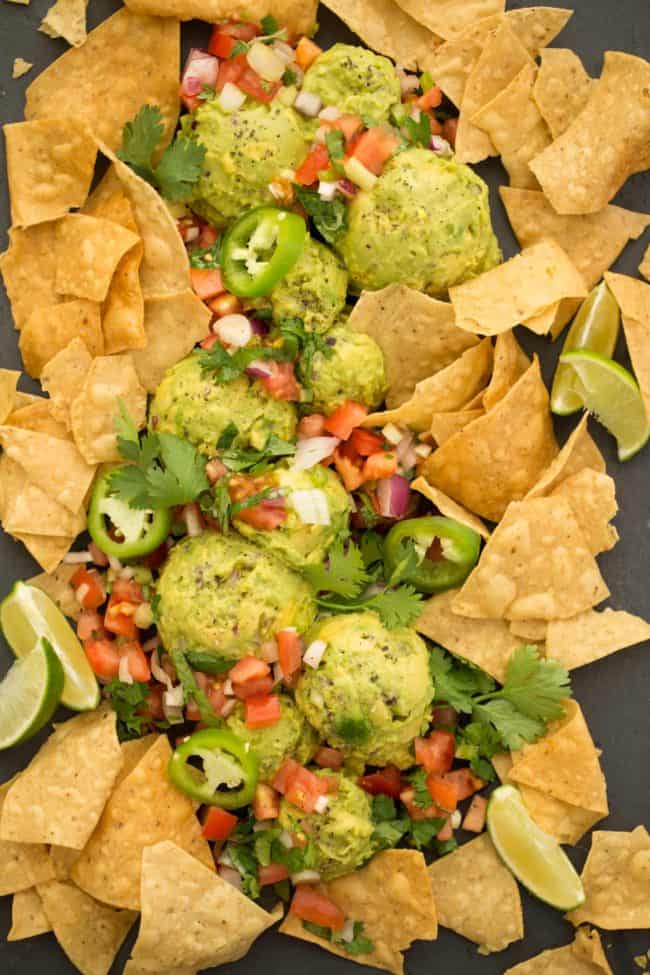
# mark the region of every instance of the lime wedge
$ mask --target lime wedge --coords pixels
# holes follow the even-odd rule
[[[644,446],[650,436],[650,427],[640,389],[633,375],[613,360],[593,352],[582,349],[571,351],[560,356],[560,362],[571,367],[577,376],[580,384],[580,394],[585,408],[594,414],[597,418],[617,440],[619,460],[624,461],[630,458]]]
[[[64,681],[63,669],[60,660],[46,639],[41,639],[28,654],[14,662],[4,678],[0,683],[0,750],[8,748],[35,735],[51,717],[59,703]]]
[[[13,652],[20,659],[29,653],[41,637],[45,637],[50,643],[62,664],[65,678],[61,702],[70,709],[80,711],[93,709],[99,704],[99,687],[80,642],[65,617],[49,596],[39,589],[18,581],[10,593],[0,604],[0,626]]]
[[[535,896],[561,911],[572,910],[584,902],[585,896],[581,880],[563,850],[555,839],[542,831],[531,818],[517,789],[508,784],[495,790],[490,798],[487,813],[487,825],[489,834],[500,857],[518,880]]]

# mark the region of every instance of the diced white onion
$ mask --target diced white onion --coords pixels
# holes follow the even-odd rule
[[[294,60],[295,52],[289,45],[282,41],[278,40],[273,43],[272,48],[278,56],[284,60],[285,64],[288,64]]]
[[[437,135],[431,135],[430,148],[435,154],[442,158],[452,158],[454,155],[454,150],[449,142],[443,138]]]
[[[392,445],[396,445],[404,438],[404,430],[393,423],[389,423],[383,428],[382,433],[385,439]]]
[[[229,677],[225,682],[223,686],[223,692],[225,696],[230,697],[234,696],[232,680]]]
[[[338,120],[342,114],[340,110],[334,106],[327,106],[319,112],[318,117],[323,120],[332,122]]]
[[[281,183],[275,182],[271,182],[268,186],[269,191],[274,198],[278,200],[283,200],[285,196],[285,189]]]
[[[319,96],[314,93],[302,90],[295,99],[293,107],[297,111],[303,115],[310,118],[316,118],[322,107],[322,102]]]
[[[84,599],[88,594],[90,590],[90,586],[84,583],[78,587],[75,591],[76,598],[80,605],[83,605]]]
[[[293,468],[298,471],[310,469],[331,455],[341,442],[339,438],[323,436],[307,438],[298,441],[293,464]]]
[[[121,572],[122,568],[123,568],[122,564],[118,558],[109,554],[108,558],[110,567],[113,571],[117,572]]]
[[[231,82],[226,82],[218,98],[219,105],[222,110],[227,113],[234,112],[241,108],[245,101],[247,96],[240,88]]]
[[[431,453],[433,449],[431,445],[424,443],[418,443],[414,449],[417,456],[421,458],[427,458]]]
[[[226,882],[241,892],[243,889],[243,882],[240,873],[236,870],[228,866],[220,866],[219,871],[220,877]]]
[[[182,685],[180,684],[165,691],[163,695],[163,705],[172,708],[181,708],[185,702],[185,698]]]
[[[372,190],[377,181],[378,177],[373,173],[358,159],[354,157],[347,158],[343,165],[345,173],[349,180],[362,189],[367,191]]]
[[[152,674],[158,681],[166,686],[167,691],[171,691],[173,687],[173,683],[169,675],[161,665],[159,655],[158,648],[155,648],[150,659],[150,665]],[[142,648],[145,649],[146,645]]]
[[[451,815],[450,820],[450,824],[453,829],[457,829],[461,826],[462,818],[461,812],[459,810],[455,810]]]
[[[292,849],[294,845],[294,841],[292,835],[288,830],[284,829],[280,834],[278,838],[282,846],[286,849]]]
[[[70,552],[65,555],[62,561],[67,564],[84,564],[93,561],[92,557],[89,551],[80,551],[76,552]]]
[[[327,643],[322,640],[314,640],[308,647],[303,655],[303,663],[308,666],[314,669],[318,668],[319,665],[327,648]]]
[[[187,532],[190,537],[196,537],[202,534],[203,530],[203,525],[200,517],[194,505],[186,505],[183,511],[183,519],[187,528]]]
[[[319,814],[323,814],[327,809],[329,805],[329,797],[326,795],[320,795],[316,800],[314,804],[314,811]]]
[[[220,866],[233,867],[233,863],[232,859],[230,855],[229,849],[226,845],[223,849],[219,855],[217,862]]]
[[[338,935],[339,938],[346,943],[351,943],[354,939],[354,929],[355,925],[353,919],[348,919],[343,926],[340,931]]]
[[[251,339],[253,334],[251,325],[249,320],[245,315],[239,314],[229,314],[218,320],[214,330],[222,341],[230,345],[237,347],[245,347]]]
[[[309,489],[307,490],[294,490],[290,496],[290,503],[301,521],[305,524],[327,526],[331,524],[331,517],[326,493],[320,489]]]
[[[400,84],[403,95],[416,90],[420,87],[420,81],[417,75],[407,74],[400,74]]]
[[[338,195],[339,187],[338,181],[319,181],[318,194],[323,200],[330,201],[334,200],[337,195]]]
[[[237,702],[235,698],[233,697],[226,702],[221,708],[219,713],[221,717],[226,718],[233,712],[236,706]]]
[[[133,679],[129,669],[129,657],[127,653],[120,657],[118,677],[121,682],[129,685],[133,684]]]
[[[312,884],[319,883],[321,878],[320,873],[314,870],[306,869],[291,875],[291,881],[294,885],[303,884]]]
[[[280,81],[285,71],[287,62],[272,48],[262,42],[257,42],[252,44],[246,56],[249,65],[255,71],[265,80],[272,83]]]

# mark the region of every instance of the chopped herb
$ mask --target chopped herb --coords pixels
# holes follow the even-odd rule
[[[144,104],[133,120],[124,125],[122,137],[122,146],[116,155],[168,199],[175,201],[183,201],[189,196],[192,188],[199,178],[206,150],[202,144],[180,135],[165,149],[157,165],[152,164],[153,155],[163,136],[164,128],[162,114],[158,106]]]
[[[186,702],[190,699],[194,700],[200,712],[202,722],[209,726],[217,726],[221,724],[204,691],[199,688],[187,658],[181,649],[171,651],[170,655],[183,690]]]
[[[414,802],[419,808],[428,809],[434,804],[426,782],[427,777],[427,773],[424,768],[419,768],[408,776],[409,780],[414,790]]]
[[[239,434],[239,430],[234,422],[230,421],[217,440],[217,450],[221,451],[231,448],[234,441]]]
[[[237,40],[230,53],[228,57],[231,59],[248,52],[250,45],[246,42],[242,40]]]
[[[354,935],[352,940],[347,941],[342,939],[339,932],[333,932],[331,928],[324,927],[307,921],[302,922],[304,929],[324,940],[332,942],[351,955],[360,955],[373,953],[375,949],[374,943],[363,935],[364,926],[362,922],[354,922],[353,931]]]
[[[249,846],[237,843],[229,843],[227,849],[234,867],[239,872],[242,879],[242,884],[243,892],[252,899],[256,899],[260,896],[261,890],[258,877],[258,863],[253,851]]]
[[[426,71],[420,76],[420,86],[424,94],[425,93],[432,89],[435,85],[434,80],[430,72]]]
[[[332,129],[326,133],[325,140],[330,160],[336,173],[343,174],[343,163],[345,156],[345,141],[343,133],[340,129]]]
[[[403,119],[402,125],[406,132],[411,143],[428,148],[431,140],[431,121],[429,115],[425,112],[420,112],[418,120],[408,115]]]
[[[282,77],[282,84],[288,87],[296,84],[298,77],[296,73],[292,70],[288,68],[285,71]]]
[[[268,14],[262,18],[260,22],[262,29],[264,35],[271,35],[276,34],[279,30],[279,25],[274,16]]]
[[[291,359],[299,359],[301,374],[305,381],[308,381],[312,373],[314,359],[317,353],[328,359],[332,357],[334,350],[319,333],[306,331],[302,318],[290,317],[282,320],[279,325],[279,332],[283,339],[283,348]]]
[[[429,847],[445,824],[445,819],[436,817],[422,820],[411,820],[411,827],[410,834],[413,844],[418,849]]]
[[[209,351],[205,351],[200,354],[200,364],[204,373],[214,372],[217,380],[226,383],[238,378],[243,375],[252,362],[263,359],[282,361],[286,359],[286,354],[283,350],[266,346],[257,346],[240,348],[231,354],[217,341]]]
[[[212,676],[220,675],[228,672],[233,667],[233,660],[228,658],[223,657],[202,651],[195,651],[189,650],[184,653],[186,659],[192,669]]]
[[[368,531],[363,533],[360,540],[360,547],[362,558],[367,570],[372,570],[376,567],[383,564],[383,537],[376,532],[372,531]]]
[[[295,184],[293,188],[296,197],[311,218],[316,229],[327,242],[331,244],[336,242],[341,235],[347,230],[347,207],[342,197],[336,197],[330,201],[322,199],[317,191]]]
[[[216,90],[209,86],[204,85],[201,91],[198,95],[197,98],[202,101],[210,100],[214,98],[216,94]]]
[[[355,544],[351,543],[346,547],[338,543],[329,549],[327,564],[310,566],[305,569],[305,575],[316,591],[325,591],[345,597],[352,598],[358,595],[368,580],[361,551]]]
[[[206,248],[196,247],[191,249],[189,253],[189,260],[191,268],[200,269],[213,269],[219,267],[221,263],[221,240],[219,240],[212,245]]]
[[[360,491],[357,495],[358,510],[366,527],[371,528],[377,525],[381,520],[381,516],[377,514],[368,496],[364,491]]]
[[[142,737],[144,730],[151,724],[151,718],[146,714],[139,713],[149,696],[149,688],[147,683],[135,681],[131,684],[127,684],[115,679],[106,686],[106,690],[110,697],[110,703],[117,716],[117,733],[120,741],[125,741]]]
[[[276,435],[272,434],[262,449],[258,450],[251,448],[238,448],[230,447],[226,449],[220,448],[219,460],[231,471],[237,472],[246,471],[252,474],[260,474],[279,458],[293,456],[296,451],[295,443],[284,441]]]

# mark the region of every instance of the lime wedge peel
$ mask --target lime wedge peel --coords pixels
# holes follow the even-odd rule
[[[99,687],[81,644],[64,615],[46,593],[39,589],[18,581],[10,593],[0,604],[0,626],[15,656],[21,659],[30,652],[41,637],[46,637],[62,664],[65,678],[61,701],[66,707],[77,711],[90,710],[98,706],[100,695]]]
[[[645,445],[650,437],[650,425],[639,387],[632,373],[613,360],[594,352],[582,349],[571,351],[560,356],[560,363],[572,367],[580,384],[580,396],[586,409],[593,414],[617,440],[619,460],[624,461],[630,459]]]
[[[549,905],[562,911],[569,911],[581,905],[585,898],[582,882],[568,858],[555,839],[542,831],[533,821],[525,806],[518,790],[514,786],[504,785],[495,790],[490,798],[487,813],[487,828],[498,854],[511,872],[532,894]]]
[[[47,639],[41,639],[28,654],[14,662],[0,684],[0,750],[4,750],[33,736],[48,722],[59,704],[64,682],[63,666]]]

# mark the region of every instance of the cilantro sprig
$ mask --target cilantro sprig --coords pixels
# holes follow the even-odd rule
[[[431,121],[429,115],[425,112],[420,112],[417,119],[407,115],[403,120],[402,125],[410,142],[414,145],[420,145],[428,149],[431,138]]]
[[[353,936],[352,940],[346,940],[341,937],[340,932],[336,932],[329,928],[306,921],[302,921],[303,928],[323,940],[329,941],[352,956],[364,955],[373,953],[375,949],[374,943],[363,934],[364,928],[363,922],[355,921],[353,927]]]
[[[330,201],[323,199],[316,190],[294,184],[293,189],[297,199],[311,218],[316,229],[325,240],[331,244],[335,243],[338,239],[347,229],[348,224],[347,207],[345,201],[339,196]]]
[[[196,247],[192,248],[189,252],[190,267],[197,269],[213,269],[221,266],[221,260],[222,240],[220,239],[208,248]]]
[[[240,348],[230,354],[221,343],[216,342],[209,351],[205,351],[200,354],[200,365],[204,373],[214,372],[216,380],[224,383],[232,381],[242,376],[252,363],[257,360],[286,361],[287,353],[281,348],[260,345]]]
[[[122,146],[118,151],[117,156],[165,197],[173,201],[185,201],[189,196],[193,186],[199,179],[206,149],[202,144],[180,135],[164,150],[157,164],[153,164],[153,157],[163,137],[164,131],[163,118],[159,106],[144,104],[133,120],[124,125],[122,136]]]
[[[218,457],[230,472],[245,472],[255,475],[265,472],[268,467],[282,458],[293,456],[296,451],[296,443],[283,440],[274,434],[270,435],[264,447],[260,449],[248,448],[238,448],[232,445],[239,432],[235,424],[231,422],[223,432],[217,443]]]
[[[314,359],[318,353],[327,359],[331,358],[334,352],[333,348],[319,333],[307,331],[302,319],[297,317],[289,317],[282,320],[279,324],[279,333],[283,340],[283,348],[290,359],[299,360],[301,376],[304,382],[308,382],[312,374]]]
[[[166,730],[169,726],[168,721],[159,721],[153,722],[145,707],[150,691],[148,684],[142,682],[134,681],[130,684],[124,683],[118,679],[114,679],[104,688],[109,696],[110,703],[117,716],[117,731],[118,737],[121,742],[139,738],[153,725],[160,730]]]

